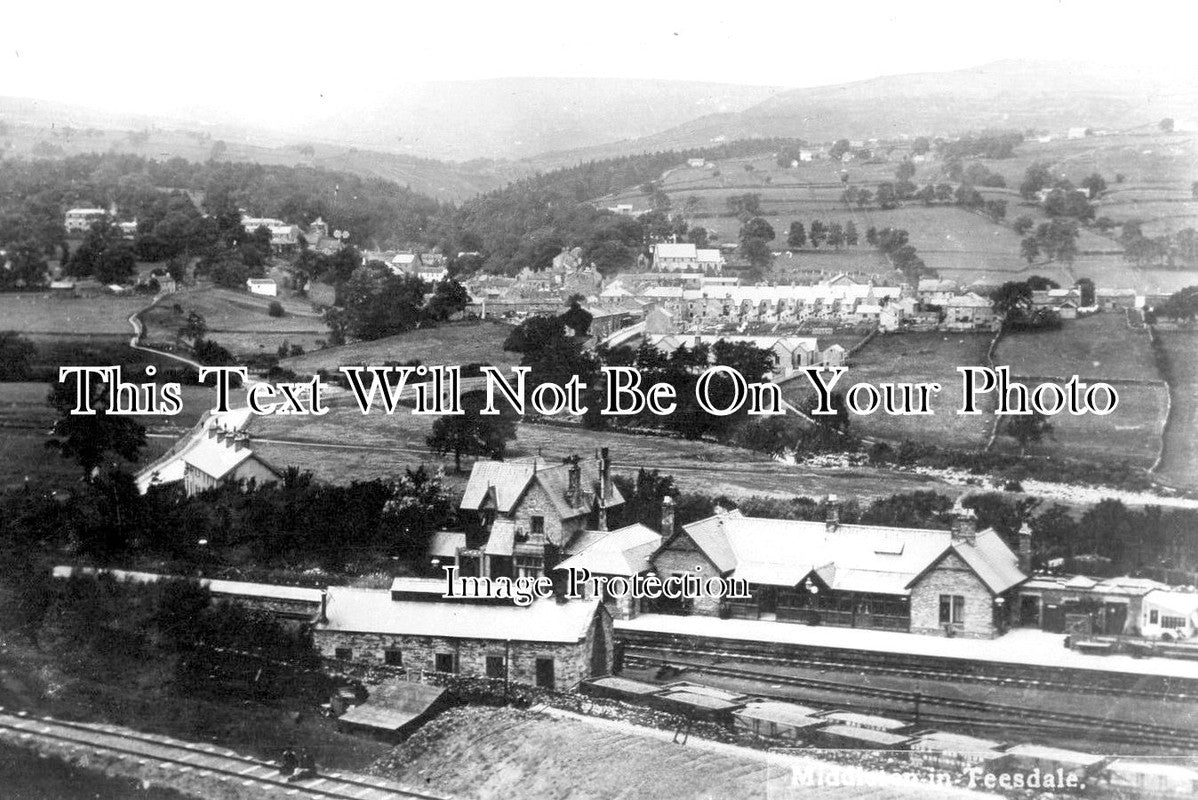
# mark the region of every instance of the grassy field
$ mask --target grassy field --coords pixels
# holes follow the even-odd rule
[[[46,401],[50,386],[40,383],[0,383],[0,490],[21,485],[27,480],[45,479],[55,483],[75,480],[81,474],[74,462],[46,449],[45,444],[54,421],[54,413]],[[122,468],[133,469],[154,459],[194,425],[201,415],[214,404],[214,391],[209,387],[183,386],[182,391],[184,409],[179,415],[172,417],[148,417],[140,419],[149,436],[138,465],[120,461]]]
[[[282,361],[281,365],[302,374],[324,369],[333,370],[346,365],[379,365],[389,362],[405,363],[412,360],[431,365],[462,365],[477,363],[505,366],[519,364],[519,354],[502,350],[502,346],[512,327],[500,322],[481,321],[443,324],[435,328],[422,329],[369,342],[362,342],[316,351]]]
[[[185,289],[165,298],[142,316],[147,329],[146,342],[151,345],[172,343],[192,310],[203,316],[208,329],[207,337],[227,348],[237,357],[263,353],[274,354],[283,342],[313,350],[328,337],[328,330],[321,317],[306,300],[285,294],[276,298],[254,295],[247,292],[206,285]],[[276,300],[282,304],[286,313],[283,317],[272,317],[267,313],[271,302]]]
[[[1129,328],[1122,314],[1107,313],[1065,322],[1061,330],[1039,333],[1016,333],[1004,336],[996,353],[996,363],[1010,365],[1013,377],[1029,384],[1047,381],[1063,381],[1075,374],[1085,380],[1113,381],[1119,394],[1119,407],[1108,416],[1058,414],[1050,420],[1054,428],[1052,437],[1031,450],[1097,461],[1125,461],[1147,469],[1158,456],[1168,401],[1164,380],[1157,368],[1155,354],[1146,332]],[[1002,450],[1017,450],[1016,442],[1000,435],[994,446]]]
[[[800,468],[775,462],[762,454],[727,446],[669,438],[587,430],[574,426],[525,424],[518,426],[517,439],[509,443],[508,458],[538,455],[552,460],[609,446],[617,473],[633,476],[641,466],[673,476],[683,490],[733,497],[758,494],[788,497],[797,495],[820,496],[830,493],[865,498],[885,497],[895,493],[931,489],[955,496],[963,489],[925,476],[865,468],[823,469]],[[451,487],[464,486],[465,475],[454,476],[452,459],[433,455],[424,444],[434,419],[402,413],[389,417],[379,414],[361,415],[351,400],[344,396],[330,398],[331,412],[322,418],[268,416],[253,419],[248,429],[257,451],[278,467],[294,466],[311,471],[318,477],[335,482],[390,476],[423,464],[446,469]],[[463,459],[463,470],[468,473],[472,459]]]
[[[944,388],[931,402],[936,416],[889,416],[880,411],[868,416],[853,415],[850,428],[859,435],[896,442],[911,439],[946,447],[977,448],[985,446],[992,421],[987,405],[983,414],[975,416],[957,415],[956,410],[961,406],[961,383],[957,366],[985,365],[990,336],[985,334],[918,333],[876,336],[849,361],[849,369],[836,388],[844,391],[859,381],[877,385],[884,382],[908,383],[937,382]],[[783,387],[787,399],[799,406],[813,391],[806,379],[789,381]]]
[[[39,337],[77,337],[93,335],[124,335],[126,342],[133,332],[127,318],[148,304],[147,296],[99,294],[93,297],[77,297],[60,296],[47,293],[0,293],[0,329],[17,331]]]
[[[1163,378],[1156,366],[1153,348],[1146,331],[1129,328],[1122,313],[1102,313],[1074,320],[1066,320],[1060,330],[1037,333],[1008,333],[1000,341],[996,355],[996,363],[1009,365],[1016,376],[1065,377],[1076,374],[1082,377],[1105,380],[1162,382]]]
[[[1172,393],[1172,407],[1169,423],[1165,430],[1165,444],[1164,457],[1158,471],[1159,478],[1171,485],[1198,487],[1198,331],[1158,331],[1159,343],[1167,361]]]

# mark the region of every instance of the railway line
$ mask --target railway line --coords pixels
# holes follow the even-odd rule
[[[256,797],[290,797],[329,800],[446,800],[445,796],[416,791],[385,780],[334,773],[318,774],[310,778],[292,781],[280,773],[278,763],[253,758],[224,748],[183,741],[108,724],[72,722],[0,710],[0,742],[8,741],[20,745],[35,741],[44,743],[59,751],[85,752],[135,762],[142,767],[156,767],[166,772],[208,778],[253,790]]]
[[[879,713],[879,703],[890,704],[882,710],[893,712],[894,704],[909,710],[917,723],[945,723],[988,732],[996,729],[1022,731],[1053,736],[1077,737],[1116,743],[1198,749],[1198,730],[1149,723],[1115,720],[1089,715],[885,688],[803,677],[670,658],[668,664],[695,674],[705,674],[772,686],[782,686],[863,698],[861,703],[835,702],[838,707]],[[662,662],[660,657],[626,655],[625,663],[650,667]],[[776,697],[781,700],[794,699],[789,697]]]
[[[717,659],[735,659],[758,664],[859,672],[999,686],[1020,687],[1066,692],[1198,703],[1198,680],[1154,675],[1133,675],[1113,672],[986,661],[926,657],[873,651],[770,643],[621,630],[617,634],[627,656],[651,657],[676,663],[678,658],[698,657]]]

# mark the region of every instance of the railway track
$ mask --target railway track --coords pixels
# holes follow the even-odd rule
[[[1017,729],[1040,733],[1077,735],[1112,742],[1198,749],[1198,730],[1146,723],[1115,720],[1072,712],[1058,711],[853,684],[670,659],[669,665],[692,672],[772,685],[780,685],[897,704],[913,710],[919,722],[943,722],[979,728]],[[650,666],[660,663],[660,659],[626,655],[626,662]],[[863,702],[856,710],[878,711],[877,707]],[[937,712],[931,709],[943,709],[954,713]]]
[[[688,642],[668,641],[667,637],[620,631],[619,636],[624,643],[626,654],[647,657],[652,654],[669,661],[679,656],[742,660],[760,664],[860,672],[916,678],[932,678],[957,682],[1051,690],[1065,692],[1188,702],[1198,702],[1198,692],[1192,681],[1156,676],[1144,676],[1140,679],[1155,686],[1131,685],[1130,681],[1137,676],[1090,671],[1083,675],[1073,675],[1070,670],[985,661],[981,669],[965,668],[947,659],[920,659],[913,664],[914,657],[876,652],[838,651],[834,653],[823,653],[820,648],[795,649],[782,654],[770,654],[761,643],[718,640],[717,646],[707,646],[701,639]]]
[[[280,774],[278,764],[257,759],[223,748],[178,740],[108,724],[72,722],[9,712],[0,708],[0,742],[9,741],[19,745],[34,740],[49,744],[59,750],[91,752],[183,774],[189,774],[237,784],[252,789],[262,797],[319,798],[323,800],[447,800],[444,796],[415,791],[385,780],[335,773],[319,774],[311,778],[292,781]]]

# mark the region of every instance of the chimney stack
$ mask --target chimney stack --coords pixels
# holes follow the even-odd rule
[[[613,495],[613,489],[610,472],[609,448],[605,447],[601,447],[599,453],[600,490],[602,498],[605,502],[611,499]]]
[[[953,509],[951,527],[953,541],[973,544],[976,537],[976,513],[971,509],[965,507],[959,498]]]
[[[826,507],[825,514],[826,512],[826,532],[831,533],[835,532],[840,526],[840,506],[838,497],[834,494],[828,494],[825,501]]]
[[[659,531],[661,535],[663,543],[671,537],[675,529],[675,504],[671,497],[667,496],[662,499],[660,529]]]
[[[578,457],[575,455],[568,459],[569,466],[568,479],[567,500],[571,506],[577,506],[581,497],[581,471]]]
[[[1025,521],[1022,525],[1018,533],[1018,557],[1020,570],[1026,575],[1032,575],[1032,532],[1029,524]]]

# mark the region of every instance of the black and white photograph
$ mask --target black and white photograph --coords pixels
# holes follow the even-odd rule
[[[5,7],[0,65],[0,797],[21,800],[1173,800],[1198,797],[1198,17],[1190,2],[867,0],[851,3],[602,2],[68,2]]]

